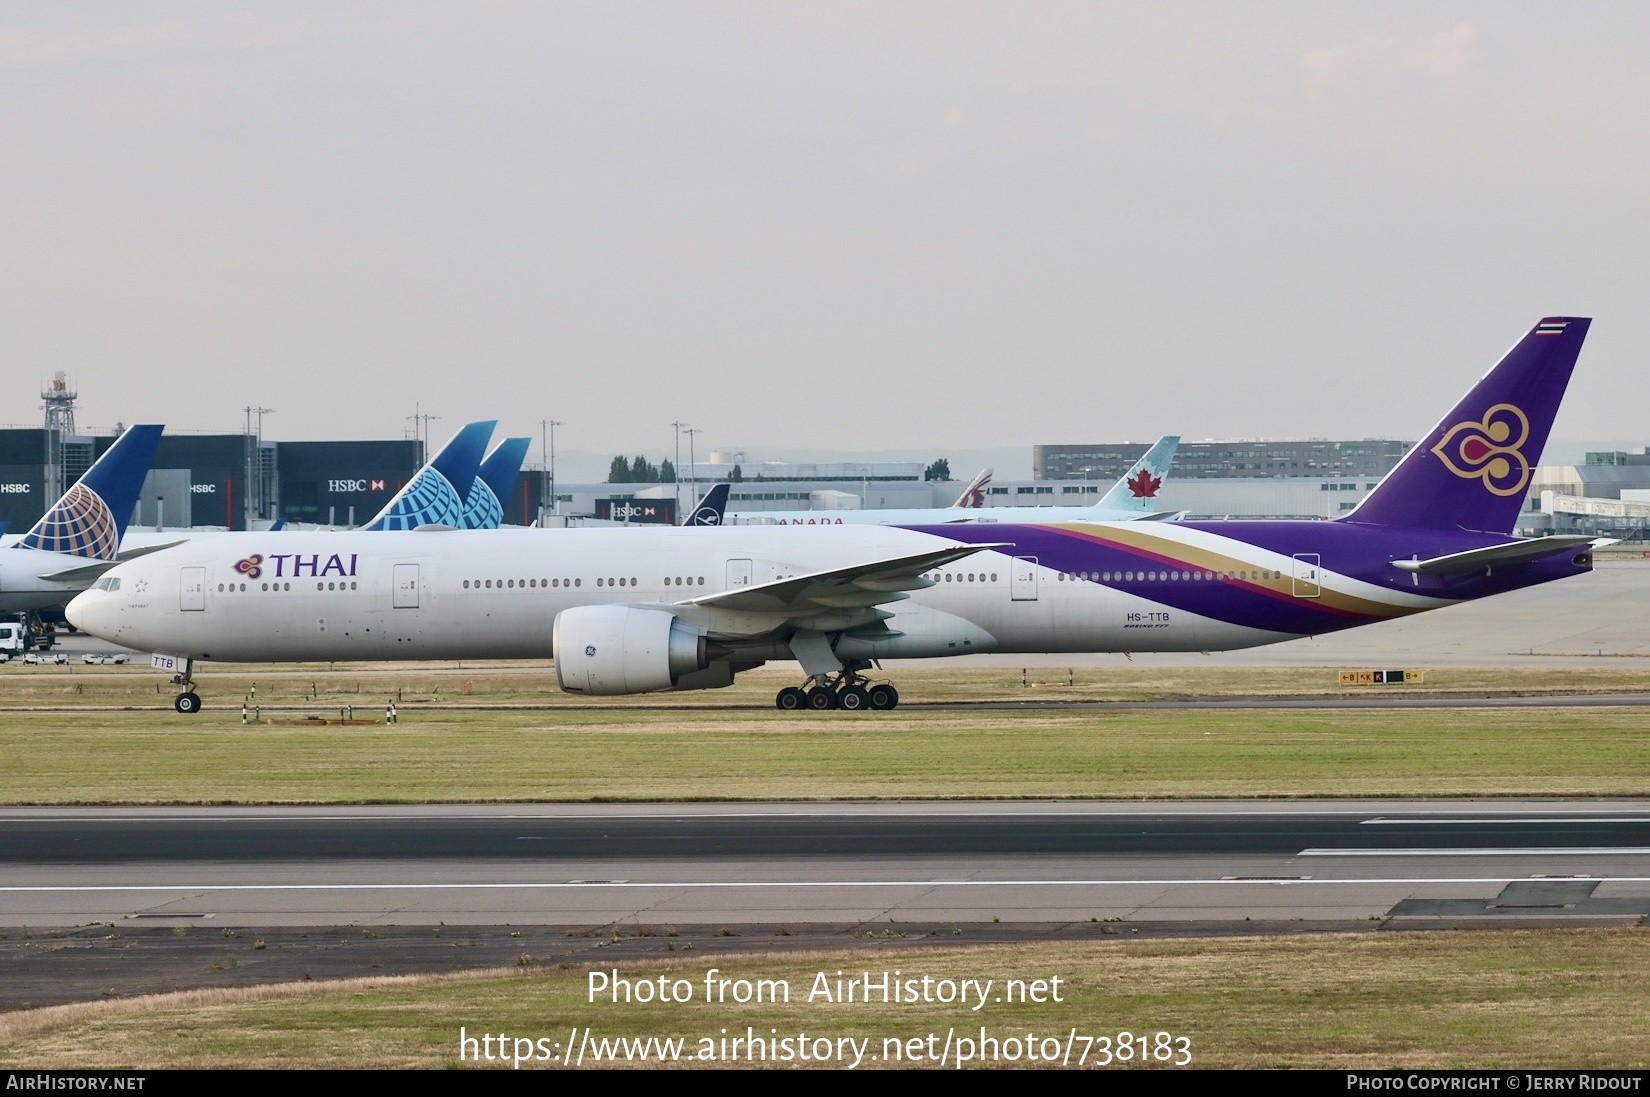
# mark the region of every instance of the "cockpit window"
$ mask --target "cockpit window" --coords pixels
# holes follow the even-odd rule
[[[119,577],[102,577],[94,585],[96,589],[107,591],[117,591],[120,589],[121,581]]]

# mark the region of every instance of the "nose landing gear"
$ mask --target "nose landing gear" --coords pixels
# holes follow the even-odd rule
[[[184,659],[180,673],[174,675],[170,680],[172,684],[182,686],[184,691],[175,698],[174,708],[177,713],[188,715],[198,713],[201,708],[201,699],[194,689],[192,678],[193,659]]]
[[[899,692],[888,682],[871,683],[855,669],[846,669],[838,674],[813,676],[801,687],[786,687],[776,694],[776,708],[785,711],[811,710],[822,711],[837,709],[845,711],[888,711],[898,706]]]

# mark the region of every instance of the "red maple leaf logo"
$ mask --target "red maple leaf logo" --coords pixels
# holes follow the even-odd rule
[[[1135,498],[1144,499],[1155,498],[1158,490],[1162,482],[1161,478],[1151,475],[1150,471],[1143,468],[1134,476],[1127,480],[1126,484]]]

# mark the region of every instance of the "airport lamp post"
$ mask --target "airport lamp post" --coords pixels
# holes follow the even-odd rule
[[[695,435],[701,432],[700,428],[684,427],[683,432],[689,436],[690,448],[690,482],[692,486],[690,490],[696,492],[697,486],[695,448]]]
[[[262,507],[264,499],[264,487],[261,474],[261,437],[262,419],[265,414],[273,413],[274,409],[248,405],[243,409],[246,415],[245,434],[252,439],[249,447],[246,465],[246,488],[243,493],[244,529],[250,531],[254,514]],[[256,434],[253,433],[253,415],[257,416]],[[228,516],[232,528],[232,516]],[[254,484],[256,484],[256,497],[254,493]]]
[[[554,431],[556,426],[565,425],[563,421],[550,420],[541,420],[541,443],[546,454],[550,499],[550,509],[552,513],[559,511],[559,502],[557,498],[555,486]],[[543,440],[546,431],[548,440]],[[541,516],[544,509],[541,504]]]
[[[672,425],[675,431],[675,438],[673,462],[673,480],[676,510],[679,515],[682,507],[680,489],[681,479],[679,470],[680,460],[680,437],[683,429],[687,424],[673,420]]]

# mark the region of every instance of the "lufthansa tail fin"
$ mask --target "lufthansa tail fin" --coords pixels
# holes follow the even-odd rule
[[[952,505],[952,509],[975,509],[984,507],[987,489],[994,475],[993,468],[985,468],[970,482]]]
[[[1468,530],[1504,534],[1512,531],[1591,322],[1589,318],[1548,317],[1532,328],[1342,521],[1372,525]]]
[[[425,525],[461,527],[466,501],[497,421],[482,421],[464,425],[363,528],[370,530],[409,530]]]
[[[1159,492],[1167,477],[1180,440],[1180,436],[1164,436],[1149,449],[1107,493],[1094,505],[1102,509],[1139,512],[1143,516],[1159,512]]]
[[[503,522],[503,507],[513,494],[531,439],[527,438],[505,438],[483,462],[470,488],[460,527],[466,529],[497,529]]]
[[[721,526],[723,522],[731,488],[729,483],[724,482],[712,485],[681,524],[685,526]]]
[[[163,429],[161,425],[135,425],[124,431],[66,493],[56,501],[15,546],[100,560],[115,560],[119,544],[140,496],[142,485],[153,461]]]

